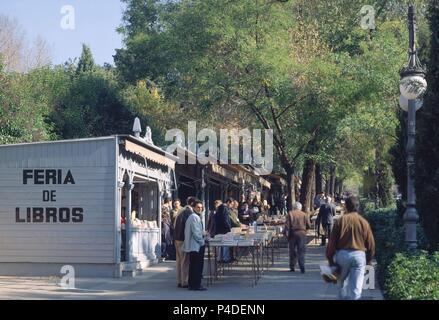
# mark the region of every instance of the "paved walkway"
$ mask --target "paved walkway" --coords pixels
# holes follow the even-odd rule
[[[106,278],[76,279],[76,290],[64,290],[58,284],[60,278],[24,278],[0,277],[0,299],[128,299],[191,300],[237,300],[241,299],[258,300],[328,300],[337,298],[337,291],[334,285],[325,284],[320,276],[319,265],[325,264],[324,249],[311,243],[308,248],[306,258],[306,274],[289,272],[287,249],[282,249],[281,257],[268,271],[264,273],[257,286],[252,286],[250,277],[243,277],[241,273],[230,274],[223,277],[212,286],[208,286],[208,291],[197,292],[176,288],[175,271],[175,262],[170,261],[156,265],[134,278]],[[364,290],[363,299],[383,299],[379,290]]]

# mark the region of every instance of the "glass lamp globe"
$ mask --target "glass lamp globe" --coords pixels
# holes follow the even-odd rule
[[[401,79],[400,84],[400,91],[402,96],[409,100],[414,100],[416,99],[426,91],[427,87],[427,83],[423,76],[415,75],[411,75],[405,77]]]
[[[399,105],[402,110],[406,112],[408,112],[408,99],[401,95],[399,101]],[[418,99],[415,102],[415,110],[418,111],[423,105],[423,101]]]

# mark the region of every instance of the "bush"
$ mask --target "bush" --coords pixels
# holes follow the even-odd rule
[[[360,211],[363,212],[370,212],[375,210],[375,203],[374,201],[367,198],[361,198],[360,201]]]
[[[402,224],[394,209],[378,209],[378,210],[366,212],[365,217],[370,223],[374,235],[376,246],[376,252],[375,257],[377,261],[377,273],[378,281],[381,287],[384,288],[384,280],[386,276],[386,271],[388,266],[394,258],[397,252],[402,252],[404,249],[404,229]]]
[[[429,256],[425,251],[421,251],[412,256],[405,252],[404,234],[404,228],[403,221],[395,208],[386,208],[366,212],[365,217],[370,223],[375,239],[376,245],[377,275],[378,281],[385,297],[389,299],[439,299],[439,253]],[[418,225],[418,246],[421,250],[427,248],[427,242],[422,228]]]
[[[404,300],[409,299],[423,300],[430,299],[439,300],[439,252],[430,257],[424,250],[415,254],[397,253],[395,257],[388,267],[386,275],[385,286],[387,290],[387,298],[392,299]]]

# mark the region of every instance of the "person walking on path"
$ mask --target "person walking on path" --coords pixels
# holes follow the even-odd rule
[[[321,207],[325,202],[325,199],[324,194],[325,193],[321,192],[317,194],[316,195],[314,198],[313,205],[314,211],[315,211]]]
[[[199,200],[194,200],[194,210],[187,220],[185,227],[185,237],[183,245],[183,251],[189,255],[189,271],[188,286],[189,290],[198,290],[196,291],[207,290],[201,284],[202,275],[204,263],[205,242],[204,237],[206,234],[201,216],[203,213],[203,203]]]
[[[309,220],[306,214],[302,211],[302,206],[300,202],[295,202],[293,206],[293,211],[290,211],[287,217],[285,227],[288,240],[289,244],[290,267],[290,271],[295,272],[295,266],[298,261],[301,272],[305,274],[305,260],[306,242],[307,238],[306,235],[306,231],[311,228]]]
[[[339,297],[343,299],[357,300],[361,298],[365,270],[366,266],[371,264],[375,251],[375,241],[369,223],[359,213],[359,203],[357,197],[351,195],[345,202],[346,212],[335,224],[327,247],[326,254],[328,261],[331,266],[338,266],[340,275],[338,280],[339,282]]]
[[[193,206],[195,199],[194,197],[189,197],[187,200],[187,204],[177,216],[175,221],[174,232],[174,241],[176,249],[176,260],[177,282],[177,286],[181,288],[188,288],[189,266],[189,254],[186,254],[183,249],[183,245],[185,238],[185,228],[186,222],[189,217],[193,212],[192,204]]]
[[[317,230],[317,234],[320,235],[320,225],[322,225],[323,231],[321,235],[321,245],[324,246],[326,245],[326,238],[330,238],[331,233],[333,226],[333,218],[336,214],[336,210],[335,206],[331,203],[332,199],[328,196],[326,199],[325,203],[320,206],[318,214],[316,220]]]

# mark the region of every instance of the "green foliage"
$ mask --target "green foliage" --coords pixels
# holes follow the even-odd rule
[[[427,92],[424,101],[424,106],[417,113],[416,173],[415,177],[416,193],[418,204],[418,208],[424,228],[430,244],[429,250],[437,250],[439,246],[439,217],[438,213],[439,201],[439,147],[438,143],[439,139],[439,129],[437,125],[439,118],[439,57],[437,53],[439,49],[439,3],[436,1],[430,1],[428,14],[431,33],[430,54],[429,53],[427,80],[428,86]]]
[[[365,209],[365,217],[370,223],[374,236],[376,244],[377,276],[381,287],[387,299],[438,299],[438,289],[439,287],[437,261],[438,253],[433,256],[426,255],[423,251],[418,252],[415,256],[411,256],[405,253],[404,234],[404,226],[400,216],[394,207],[389,208],[374,210]],[[427,243],[421,227],[418,227],[418,246],[421,250],[427,248]]]
[[[156,85],[150,81],[144,80],[139,80],[136,85],[128,85],[120,90],[120,95],[123,105],[134,115],[140,117],[142,124],[147,125],[151,127],[154,139],[154,143],[160,145],[165,145],[164,137],[167,129],[186,126],[187,124],[188,115],[182,111],[179,107],[163,98],[162,94]]]
[[[371,198],[360,198],[360,211],[363,212],[370,212],[375,210],[375,202],[371,200],[369,199]]]
[[[84,44],[83,44],[82,48],[82,52],[77,65],[76,73],[78,74],[86,72],[90,72],[94,70],[95,66],[94,61],[91,50],[89,47]]]
[[[400,109],[397,112],[398,121],[398,125],[395,130],[396,141],[389,151],[389,154],[391,158],[391,163],[393,174],[395,178],[395,182],[398,186],[399,191],[402,195],[402,199],[407,200],[407,185],[406,144],[407,120],[407,113]]]
[[[439,251],[431,257],[424,251],[413,255],[409,254],[397,253],[395,257],[388,267],[387,277],[385,283],[389,299],[406,300],[439,300]]]
[[[343,180],[353,175],[362,174],[366,168],[373,168],[377,187],[374,192],[383,207],[392,202],[390,191],[393,180],[389,170],[389,158],[384,156],[395,141],[394,131],[398,123],[395,113],[399,70],[406,61],[407,28],[405,23],[406,3],[395,1],[371,1],[377,13],[375,30],[363,30],[360,25],[362,4],[347,0],[309,1],[298,0],[285,2],[266,0],[219,1],[211,0],[162,1],[152,0],[124,0],[127,6],[120,31],[124,37],[125,48],[118,51],[115,58],[118,71],[124,80],[136,87],[138,81],[152,81],[168,104],[181,105],[185,113],[191,115],[192,119],[217,128],[262,127],[274,129],[276,155],[285,170],[292,167],[299,169],[306,160],[312,159],[326,168],[336,164],[339,177]],[[423,31],[424,22],[422,8],[418,20]],[[143,113],[151,109],[146,102]]]
[[[64,94],[59,96],[57,103],[50,117],[56,127],[57,134],[65,139],[74,138],[102,136],[115,134],[130,133],[134,115],[125,107],[119,95],[119,86],[113,72],[99,68],[93,70],[81,72],[65,80],[69,87]]]
[[[135,85],[137,81],[147,78],[156,81],[164,74],[172,58],[167,52],[166,47],[166,42],[161,41],[159,30],[164,27],[159,19],[159,13],[163,13],[166,6],[157,0],[122,0],[126,5],[126,10],[123,16],[123,25],[117,29],[124,36],[125,48],[116,50],[116,54],[114,58],[118,71],[125,81]]]
[[[26,74],[12,73],[6,73],[0,69],[0,143],[10,143],[29,142],[54,139],[56,137],[53,126],[48,117],[56,100],[55,96],[65,91],[64,83],[65,77],[63,73],[58,69],[52,70],[48,68],[43,68],[39,69],[35,69]]]
[[[381,287],[385,287],[384,282],[387,276],[387,270],[388,266],[394,258],[397,252],[401,252],[404,251],[404,231],[402,223],[396,214],[395,209],[377,209],[379,210],[365,211],[365,218],[369,221],[374,235],[376,246],[376,255],[378,276],[378,280]]]

